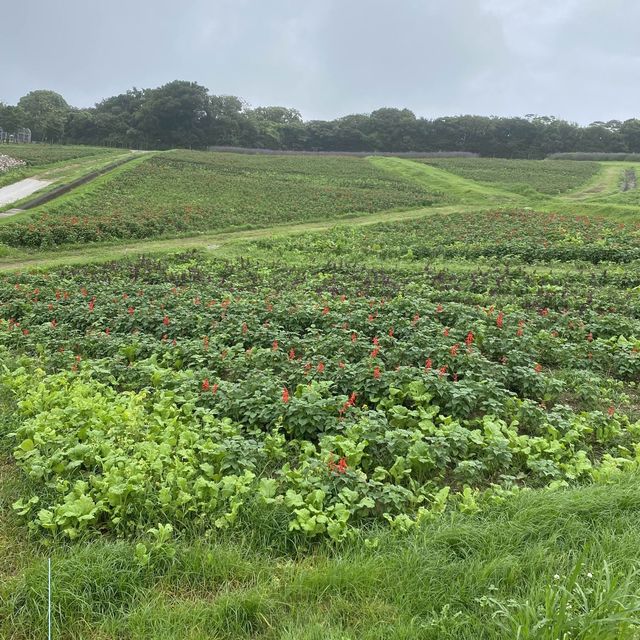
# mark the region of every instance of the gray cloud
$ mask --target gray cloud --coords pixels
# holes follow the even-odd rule
[[[640,115],[640,40],[638,36],[640,6],[631,0],[424,0],[197,0],[182,4],[166,0],[59,0],[25,0],[2,7],[0,48],[0,100],[13,104],[30,89],[53,88],[75,106],[86,106],[132,87],[153,87],[177,78],[201,82],[214,93],[239,95],[254,105],[280,104],[299,108],[306,118],[329,118],[386,106],[405,106],[427,117],[464,113],[495,115],[551,114],[586,123],[596,119],[626,118]]]

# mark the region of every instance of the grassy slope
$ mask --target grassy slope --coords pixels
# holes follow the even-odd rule
[[[263,531],[247,532],[247,539],[220,539],[205,545],[187,539],[178,543],[175,560],[163,560],[162,553],[150,567],[136,564],[134,544],[103,540],[78,547],[60,547],[53,551],[56,638],[283,638],[294,639],[427,638],[516,638],[515,625],[500,630],[500,618],[492,615],[499,605],[482,606],[486,595],[502,602],[514,601],[513,611],[523,610],[526,600],[535,608],[569,581],[568,575],[585,549],[579,584],[605,594],[614,592],[604,576],[605,562],[620,579],[632,570],[640,551],[640,480],[626,476],[616,485],[552,492],[531,492],[479,516],[454,516],[406,536],[382,533],[376,549],[370,549],[359,539],[337,549],[322,547],[298,556],[280,553],[267,525]],[[44,612],[47,550],[27,542],[9,512],[12,475],[0,466],[0,636],[11,638],[41,637],[45,622]],[[271,236],[274,228],[263,230],[63,251],[23,262],[17,253],[4,267],[40,266],[107,259],[140,251],[160,251],[230,242],[224,250],[241,252],[243,246],[229,241]],[[446,189],[454,201],[466,203],[445,208],[450,213],[475,206],[528,206],[528,201],[494,188],[451,178],[441,171],[416,171],[402,160],[375,159],[377,165]],[[574,211],[633,215],[633,208],[617,209],[591,200],[606,193],[615,198],[615,171],[605,171],[579,190],[553,201],[554,207]],[[376,215],[349,220],[347,224],[367,224],[384,220],[409,219],[430,215],[431,209]],[[590,640],[639,637],[632,629],[611,635],[596,627],[582,637]],[[333,222],[281,226],[276,234],[328,229]],[[519,637],[543,640],[563,636],[537,630]],[[639,590],[640,581],[633,575],[631,585],[620,585],[622,595]],[[605,189],[588,192],[596,184],[605,184]]]
[[[156,155],[143,164],[137,163],[61,200],[49,203],[9,221],[10,228],[0,229],[0,237],[4,243],[13,246],[40,246],[44,240],[46,245],[124,238],[147,238],[269,226],[285,222],[305,222],[389,210],[405,210],[431,205],[442,200],[440,193],[382,170],[360,158],[265,157],[194,152],[171,152]],[[39,225],[35,231],[20,225],[24,222],[33,222]]]
[[[600,611],[591,612],[591,617],[605,618],[616,611],[605,599],[628,594],[640,586],[639,577],[631,574],[640,552],[640,480],[628,476],[616,484],[568,491],[526,493],[481,515],[445,517],[409,534],[369,533],[369,544],[361,537],[335,549],[326,546],[292,555],[278,552],[268,528],[246,532],[246,537],[222,538],[205,543],[186,540],[157,551],[150,564],[142,566],[135,560],[135,544],[105,540],[51,550],[26,545],[4,516],[0,523],[7,553],[2,566],[3,586],[0,591],[0,632],[4,638],[38,638],[46,627],[46,556],[53,555],[54,638],[191,638],[336,639],[515,639],[517,623],[493,615],[500,607],[486,597],[505,604],[525,621],[525,602],[534,609],[571,582],[571,571],[578,568],[578,585],[596,592],[587,598],[592,609],[596,594],[605,601]],[[581,638],[595,640],[634,638],[632,630],[613,635],[595,626]],[[540,640],[562,637],[559,630],[526,632],[517,637]],[[572,609],[556,605],[556,612],[579,616],[578,602],[570,601]],[[620,582],[617,587],[606,580],[607,566]],[[177,551],[172,559],[167,551],[174,546]],[[534,612],[532,624],[543,618]]]
[[[24,160],[28,165],[0,174],[0,187],[8,185],[25,178],[37,175],[45,179],[52,179],[58,181],[62,178],[67,178],[67,170],[86,165],[105,163],[127,152],[120,149],[111,149],[99,147],[72,146],[60,145],[0,145],[0,153]]]
[[[599,173],[600,165],[595,162],[555,161],[527,160],[514,160],[494,158],[443,158],[418,160],[472,181],[497,186],[506,190],[527,195],[557,195],[579,187]]]

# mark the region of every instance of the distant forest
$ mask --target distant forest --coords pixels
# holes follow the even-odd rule
[[[174,81],[157,88],[130,91],[101,101],[92,108],[73,108],[60,94],[46,90],[33,91],[22,97],[16,106],[0,104],[0,128],[10,132],[22,127],[30,127],[33,141],[114,146],[147,149],[185,148],[204,149],[211,146],[227,146],[266,149],[315,151],[406,152],[466,151],[488,156],[511,158],[542,158],[556,152],[640,152],[640,119],[597,121],[585,127],[553,117],[530,114],[523,117],[506,117],[463,115],[430,119],[418,117],[409,109],[381,108],[369,114],[348,115],[331,121],[316,120],[304,121],[297,109],[275,106],[252,108],[236,96],[212,95],[207,88],[194,82]]]

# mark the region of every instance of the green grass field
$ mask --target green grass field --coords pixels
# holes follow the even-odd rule
[[[532,191],[542,194],[555,195],[566,192],[581,186],[599,172],[601,166],[596,162],[583,162],[560,160],[553,161],[493,159],[483,158],[442,158],[440,159],[425,159],[419,161],[450,172],[469,180],[495,185],[505,190],[530,195]]]
[[[411,160],[237,156],[183,151],[142,157],[51,205],[71,216],[76,206],[96,206],[96,219],[128,210],[139,225],[187,207],[206,209],[207,231],[160,229],[139,239],[111,233],[108,242],[76,247],[67,236],[54,246],[42,241],[41,212],[3,222],[0,229],[23,226],[34,239],[5,250],[0,277],[0,636],[20,640],[42,637],[46,630],[47,557],[53,558],[53,637],[70,639],[139,638],[355,639],[622,640],[640,638],[640,506],[638,473],[640,431],[640,225],[631,191],[620,192],[620,178],[630,164],[543,162],[528,171],[488,159],[492,180]],[[527,189],[516,188],[515,175],[530,176]],[[543,190],[544,184],[564,185],[560,194]],[[560,175],[540,177],[556,165]]]

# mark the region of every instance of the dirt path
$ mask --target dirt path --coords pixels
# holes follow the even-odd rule
[[[51,184],[52,180],[44,180],[33,178],[27,178],[4,187],[0,188],[0,207],[16,202]],[[5,216],[10,212],[5,212]]]

